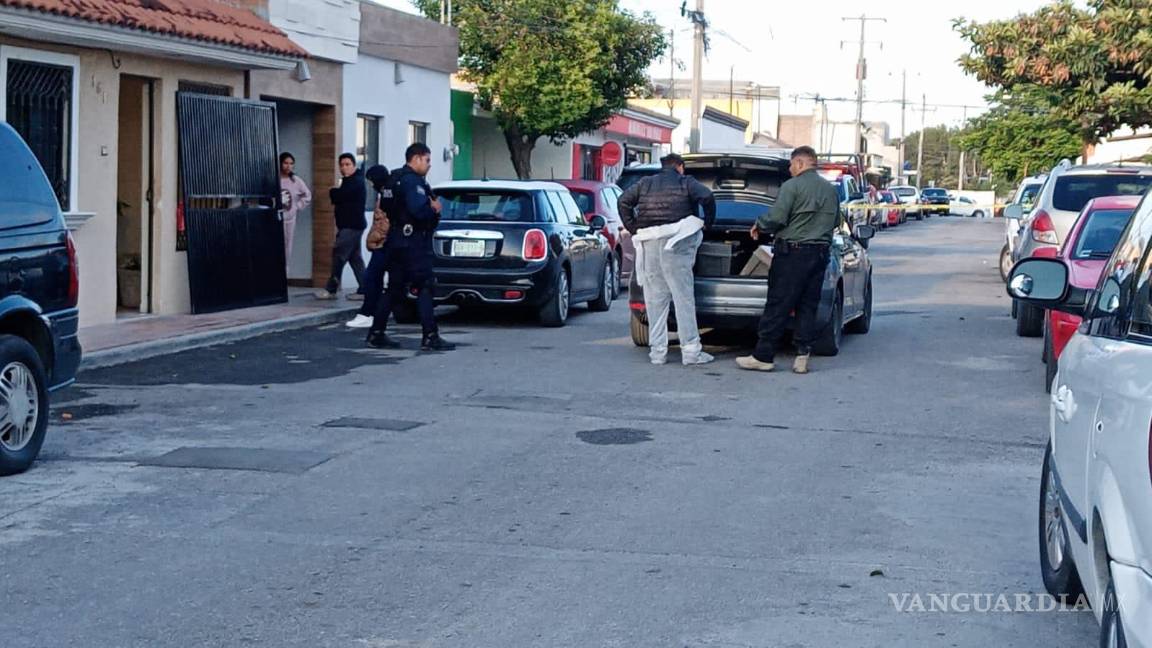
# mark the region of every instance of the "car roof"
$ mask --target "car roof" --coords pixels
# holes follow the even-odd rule
[[[1115,172],[1124,172],[1136,175],[1152,174],[1152,165],[1136,164],[1091,164],[1083,165],[1073,166],[1063,171],[1060,175],[1097,175],[1101,173]]]
[[[559,180],[554,181],[570,189],[580,189],[584,190],[595,191],[612,186],[608,183],[600,181],[577,179]]]
[[[441,183],[434,186],[435,190],[455,189],[474,190],[522,191],[567,191],[566,187],[558,182],[553,181],[513,180],[462,180]]]
[[[636,164],[625,167],[622,171],[622,173],[644,173],[657,172],[662,169],[662,165],[657,163],[644,163],[640,164]]]
[[[1105,209],[1135,209],[1138,205],[1143,196],[1139,195],[1124,195],[1122,196],[1108,196],[1096,198],[1089,201],[1085,206],[1084,210],[1089,210],[1093,211]]]

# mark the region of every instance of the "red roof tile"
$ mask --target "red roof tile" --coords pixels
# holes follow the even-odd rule
[[[307,53],[273,25],[247,10],[236,8],[214,0],[0,0],[0,6],[30,10],[102,24],[230,46],[272,54],[304,57]]]

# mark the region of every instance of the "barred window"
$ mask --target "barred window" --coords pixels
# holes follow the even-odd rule
[[[7,62],[6,105],[6,120],[23,138],[42,166],[63,211],[71,211],[71,183],[72,149],[73,71],[71,67],[9,58]]]

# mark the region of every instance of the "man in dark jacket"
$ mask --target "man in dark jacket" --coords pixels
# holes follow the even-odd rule
[[[358,285],[358,292],[347,294],[348,299],[359,300],[364,298],[364,289],[362,279],[365,266],[361,250],[363,234],[367,226],[365,211],[367,197],[364,174],[356,165],[355,157],[348,152],[339,157],[339,165],[342,178],[340,186],[330,189],[329,195],[334,206],[337,232],[333,245],[331,274],[325,289],[316,293],[317,299],[336,299],[345,264],[350,264]]]
[[[368,344],[376,348],[395,348],[400,345],[386,336],[386,329],[389,317],[395,308],[405,300],[410,286],[416,291],[418,312],[422,328],[421,351],[448,351],[456,347],[440,337],[434,311],[434,294],[435,286],[433,236],[439,221],[441,206],[425,179],[431,167],[431,151],[424,143],[413,143],[406,151],[406,165],[396,172],[389,231],[384,247],[385,267],[388,273],[388,286],[377,307],[367,340]]]
[[[617,202],[624,225],[632,234],[636,252],[636,275],[638,284],[643,287],[649,326],[650,359],[653,364],[665,364],[668,350],[668,320],[671,307],[675,305],[682,360],[685,365],[705,364],[715,359],[703,350],[696,321],[693,270],[697,250],[703,239],[703,230],[715,220],[716,208],[713,193],[694,178],[684,175],[684,161],[679,155],[671,154],[661,159],[662,172],[644,179],[628,188]],[[703,210],[703,221],[696,214]]]

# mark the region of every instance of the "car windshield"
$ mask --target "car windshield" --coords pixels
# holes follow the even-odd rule
[[[658,173],[660,169],[641,169],[633,170],[625,169],[619,178],[616,182],[617,186],[622,190],[626,190],[630,187],[644,178]]]
[[[1034,183],[1023,187],[1017,203],[1029,208],[1033,203],[1043,184],[1041,183]]]
[[[909,187],[896,187],[891,190],[893,194],[903,197],[908,197],[915,196],[916,192],[915,188]]]
[[[885,192],[885,193],[880,194],[880,201],[884,203],[891,204],[895,203],[896,199],[894,195],[890,193]]]
[[[529,222],[534,221],[533,201],[529,193],[517,191],[448,189],[436,193],[442,203],[441,221],[484,221]]]
[[[833,187],[835,187],[838,195],[841,202],[845,202],[849,200],[849,197],[847,191],[847,187],[844,182],[836,181],[830,181]]]
[[[594,195],[589,191],[572,189],[570,193],[578,206],[582,214],[588,214],[596,212]]]
[[[1141,195],[1152,182],[1152,175],[1104,174],[1106,175],[1068,175],[1057,178],[1053,192],[1053,207],[1058,210],[1079,212],[1092,199],[1105,196],[1134,195]]]
[[[947,197],[947,192],[945,189],[941,189],[927,188],[922,191],[922,195],[926,197]]]
[[[1106,259],[1110,257],[1114,248],[1128,223],[1134,210],[1130,209],[1103,209],[1093,211],[1085,215],[1086,221],[1083,225],[1076,243],[1072,258],[1077,260],[1092,259]]]

